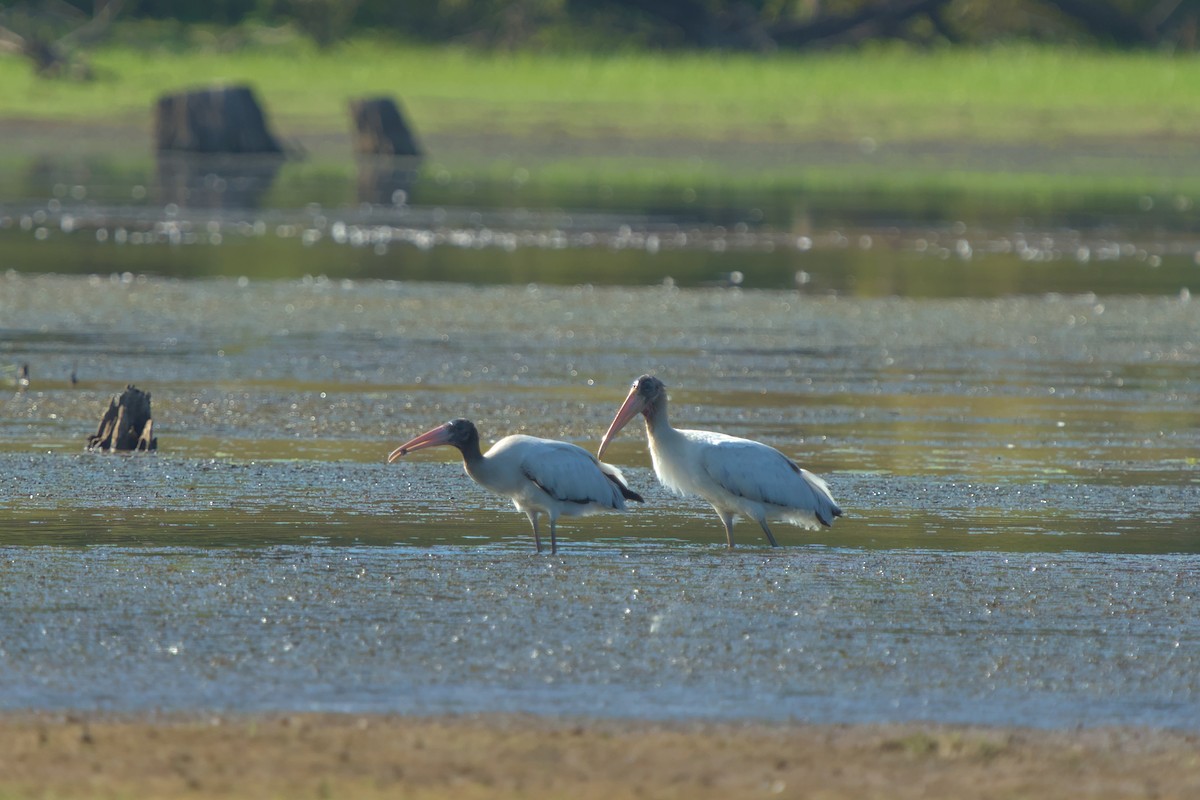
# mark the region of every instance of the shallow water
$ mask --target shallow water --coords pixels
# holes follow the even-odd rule
[[[90,707],[122,710],[191,709],[385,711],[428,713],[491,710],[650,718],[739,718],[843,722],[912,719],[1050,726],[1112,723],[1194,727],[1197,709],[1196,566],[1189,557],[947,553],[917,549],[875,552],[806,547],[729,554],[689,541],[575,543],[563,558],[533,558],[523,543],[426,546],[335,546],[303,543],[262,547],[121,546],[5,548],[4,707]]]
[[[1195,729],[1200,715],[1200,311],[1186,296],[1050,295],[944,299],[882,298],[720,288],[488,286],[361,280],[170,279],[141,276],[7,274],[0,276],[0,363],[9,366],[0,413],[0,708],[209,709],[319,709],[420,712],[500,710],[664,719],[932,720],[1055,727],[1125,723]],[[395,444],[455,415],[476,419],[486,440],[519,431],[595,446],[634,377],[649,370],[667,381],[676,423],[764,439],[826,478],[847,513],[831,531],[777,528],[777,551],[742,522],[737,550],[727,553],[718,519],[700,501],[675,499],[656,485],[638,426],[621,433],[610,452],[648,502],[627,514],[563,521],[558,556],[535,555],[525,518],[469,482],[449,450],[429,450],[389,466],[383,458]],[[81,452],[108,399],[129,381],[152,392],[159,452],[125,458]],[[14,365],[28,362],[32,383],[19,389]]]
[[[75,141],[16,145],[0,159],[0,668],[0,709],[506,711],[668,719],[930,720],[1053,727],[1126,723],[1198,729],[1200,695],[1200,309],[1192,300],[1200,272],[1190,197],[1059,197],[1017,212],[978,196],[821,197],[787,186],[764,192],[715,186],[539,186],[515,180],[529,148],[514,155],[513,179],[455,180],[434,164],[416,173],[309,164],[164,163]],[[647,502],[629,513],[562,522],[559,555],[535,555],[525,518],[469,481],[449,451],[426,451],[387,466],[394,445],[455,415],[474,418],[486,440],[519,431],[595,446],[634,377],[654,371],[670,386],[675,422],[769,441],[827,479],[847,513],[831,531],[776,527],[779,550],[743,521],[732,553],[712,509],[657,486],[638,425],[630,425],[609,451]],[[152,392],[158,453],[121,458],[82,452],[110,397],[129,382]],[[1072,168],[1071,153],[983,153],[988,168]],[[847,159],[846,153],[749,151],[737,159]],[[1169,167],[1152,146],[1131,167],[1156,176]],[[938,153],[943,168],[979,164],[979,153]],[[877,167],[931,154],[891,152]]]
[[[1068,147],[888,143],[865,159],[854,143],[739,143],[501,140],[486,135],[439,141],[436,158],[426,161],[351,161],[348,137],[322,143],[307,160],[155,157],[134,144],[143,131],[25,130],[9,121],[0,166],[0,268],[73,274],[146,273],[176,277],[335,278],[508,284],[729,286],[877,297],[989,297],[1046,292],[1173,295],[1196,288],[1200,250],[1193,197],[1166,189],[1196,161],[1192,151],[1145,142],[1073,143]],[[908,174],[918,164],[932,179],[883,188],[815,191],[798,175],[730,185],[696,167],[715,164],[731,174],[758,175],[781,164],[808,164],[845,172],[852,187],[865,175]],[[963,174],[1030,176],[1027,195],[942,189],[936,176],[955,170]],[[1051,173],[1077,176],[1078,191],[1038,192],[1038,180]],[[565,166],[569,174],[590,164],[596,169],[573,182],[552,177]],[[1124,191],[1097,189],[1122,176],[1130,179]],[[603,163],[627,165],[616,181]]]

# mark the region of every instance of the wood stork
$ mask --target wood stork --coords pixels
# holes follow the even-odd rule
[[[550,521],[551,552],[556,553],[556,521],[561,516],[579,516],[613,510],[625,511],[627,499],[643,503],[643,498],[629,488],[618,468],[601,462],[584,449],[569,443],[523,435],[510,435],[496,442],[485,454],[481,453],[478,430],[472,421],[459,418],[443,424],[403,444],[388,455],[388,464],[415,450],[442,445],[453,446],[461,452],[466,472],[476,483],[497,494],[509,497],[517,509],[527,515],[532,526],[537,551],[541,552],[538,517],[545,513]]]
[[[606,433],[598,450],[599,459],[620,430],[640,412],[644,416],[653,466],[660,481],[668,488],[680,494],[698,495],[711,504],[723,523],[730,549],[734,546],[733,527],[735,514],[740,514],[758,522],[771,545],[778,546],[767,521],[782,520],[813,530],[832,525],[834,518],[843,513],[823,480],[795,463],[777,450],[759,442],[708,431],[674,429],[668,421],[666,388],[660,380],[649,374],[637,379]]]

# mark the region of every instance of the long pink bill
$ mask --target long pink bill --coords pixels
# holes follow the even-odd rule
[[[617,412],[612,422],[602,440],[597,453],[597,458],[603,461],[603,455],[607,447],[621,429],[639,414],[645,406],[645,400],[638,394],[638,387],[636,383],[622,405]]]
[[[435,446],[449,444],[449,426],[441,425],[422,434],[403,444],[391,452],[386,462],[391,463],[413,451]]]

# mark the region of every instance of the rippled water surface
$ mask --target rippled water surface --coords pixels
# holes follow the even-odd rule
[[[1045,726],[1127,723],[1196,728],[1200,710],[1200,313],[1188,294],[1051,294],[926,299],[734,288],[491,286],[338,279],[197,279],[5,272],[0,288],[0,708],[209,709],[320,709],[419,712],[500,710],[666,719],[699,717],[839,721],[924,719]],[[626,514],[563,521],[558,556],[535,555],[525,518],[466,479],[451,450],[428,450],[390,466],[383,459],[396,444],[455,415],[474,418],[486,440],[521,431],[595,447],[633,378],[654,371],[669,385],[675,422],[769,441],[827,479],[847,513],[831,531],[777,528],[778,550],[743,522],[731,553],[712,509],[657,487],[638,425],[630,425],[610,452],[648,502]],[[110,396],[129,382],[151,392],[159,452],[123,458],[82,452]],[[29,386],[18,386],[19,365],[28,363]]]
[[[1196,568],[1189,557],[950,553],[916,549],[875,551],[806,547],[728,554],[694,541],[577,542],[563,558],[534,558],[524,542],[362,546],[297,543],[264,547],[124,546],[5,548],[5,639],[0,650],[7,672],[2,699],[5,707],[305,709],[426,712],[494,710],[662,718],[716,717],[850,721],[916,719],[1044,725],[1125,723],[1195,726],[1197,706]]]

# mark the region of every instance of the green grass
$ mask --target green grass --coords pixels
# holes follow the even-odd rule
[[[71,147],[82,130],[95,137],[106,127],[120,132],[112,157],[146,157],[153,101],[162,93],[212,83],[247,82],[254,86],[278,133],[311,148],[313,169],[353,170],[344,141],[348,98],[379,94],[399,98],[431,157],[424,169],[451,182],[522,182],[526,194],[572,187],[616,187],[622,191],[717,192],[745,190],[820,194],[828,201],[889,209],[907,195],[937,198],[952,216],[977,206],[1032,211],[1095,206],[1133,210],[1149,195],[1159,211],[1166,205],[1188,211],[1200,197],[1200,159],[1192,143],[1200,126],[1200,58],[1156,53],[1119,53],[1032,46],[917,51],[898,47],[799,55],[486,53],[462,48],[436,48],[361,38],[321,53],[304,39],[263,30],[212,31],[134,26],[118,28],[118,41],[88,55],[98,78],[84,83],[38,79],[19,58],[0,58],[0,119],[75,123],[57,141],[37,133],[37,147]],[[128,138],[127,126],[143,127],[147,138]]]
[[[25,62],[11,57],[0,60],[0,110],[9,118],[109,121],[145,118],[156,95],[182,87],[229,81],[252,82],[279,123],[316,131],[344,129],[348,97],[382,93],[402,98],[420,130],[429,134],[483,130],[519,136],[555,132],[573,135],[757,141],[872,139],[884,142],[923,139],[1053,142],[1071,138],[1183,137],[1200,128],[1200,60],[1191,57],[1013,46],[992,49],[919,52],[897,48],[799,55],[643,54],[491,54],[453,48],[434,48],[359,39],[322,53],[297,39],[224,50],[211,43],[146,49],[116,44],[90,54],[99,79],[85,84],[34,78]]]

